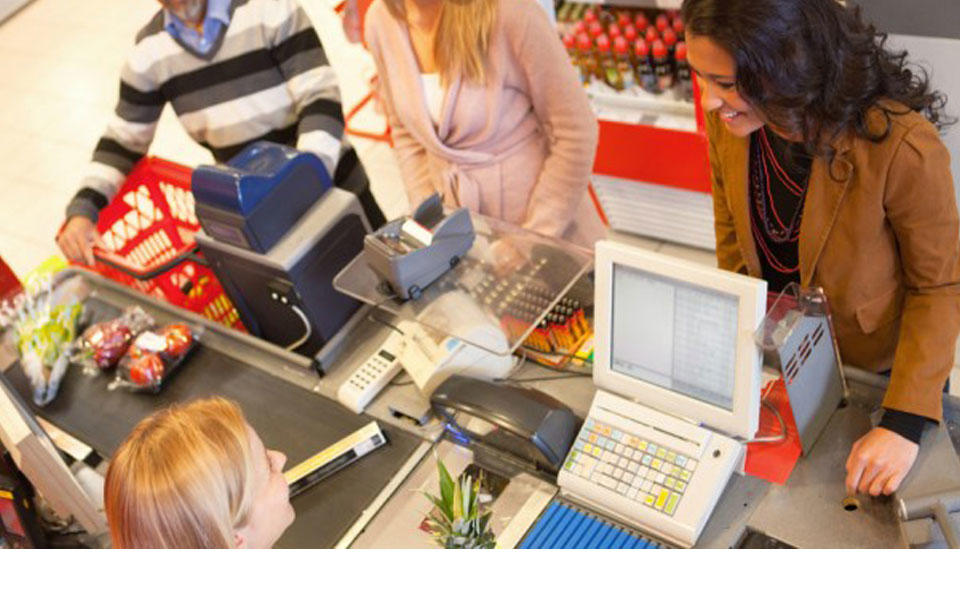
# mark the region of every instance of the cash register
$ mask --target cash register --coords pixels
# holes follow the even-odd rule
[[[361,303],[333,289],[333,277],[362,250],[364,237],[371,229],[357,196],[332,186],[330,176],[317,156],[270,142],[256,142],[224,165],[200,166],[193,172],[191,185],[202,230],[196,236],[197,243],[235,305],[248,332],[284,348],[315,359],[315,365],[321,373],[327,370],[350,323],[357,322]]]
[[[596,245],[596,261],[594,382],[598,388],[588,415],[557,477],[561,495],[667,541],[685,547],[694,545],[734,470],[741,468],[744,446],[757,430],[759,418],[762,358],[753,336],[765,314],[766,282],[617,243],[602,241]]]

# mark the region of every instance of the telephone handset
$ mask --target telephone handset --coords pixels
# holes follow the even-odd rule
[[[430,398],[435,414],[450,425],[482,443],[512,454],[554,473],[559,470],[582,423],[568,408],[546,393],[531,389],[478,380],[456,375],[440,384]],[[482,423],[476,423],[464,416],[477,418]],[[454,411],[460,415],[454,424]]]

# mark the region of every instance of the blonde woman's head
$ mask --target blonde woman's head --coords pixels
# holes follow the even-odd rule
[[[447,84],[457,75],[461,76],[466,82],[482,86],[487,82],[487,63],[491,34],[495,21],[499,0],[441,0],[442,4],[434,42],[434,61],[442,80]],[[404,0],[386,0],[387,7],[397,18],[405,20]]]
[[[281,453],[266,450],[257,434],[247,423],[238,405],[220,398],[212,398],[174,406],[155,413],[138,424],[114,455],[107,473],[105,488],[105,507],[115,548],[208,548],[271,547],[294,518],[282,469],[286,459]]]

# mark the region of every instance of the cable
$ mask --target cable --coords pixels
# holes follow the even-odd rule
[[[388,327],[403,335],[404,332],[395,325],[385,320],[375,316],[376,311],[380,309],[387,301],[397,298],[397,293],[392,293],[382,299],[373,306],[371,311],[367,316],[368,320],[375,322]]]
[[[787,438],[787,428],[784,420],[782,416],[773,404],[766,400],[764,400],[760,403],[773,413],[779,422],[780,430],[780,434],[773,436],[763,436],[744,441],[745,444],[756,443],[774,443],[782,441]]]
[[[287,305],[300,317],[304,324],[305,328],[305,332],[302,337],[285,348],[288,351],[292,351],[305,343],[309,339],[312,334],[312,327],[307,317],[299,307],[292,304]]]
[[[552,376],[539,377],[520,379],[498,379],[495,381],[507,381],[515,383],[519,383],[568,379],[582,377],[590,377],[593,375],[589,373],[568,373],[568,374]]]

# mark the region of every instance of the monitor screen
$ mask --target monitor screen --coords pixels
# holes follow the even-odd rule
[[[665,277],[614,262],[612,277],[612,303],[610,335],[610,370],[684,395],[728,411],[732,411],[735,385],[738,320],[738,296]]]

